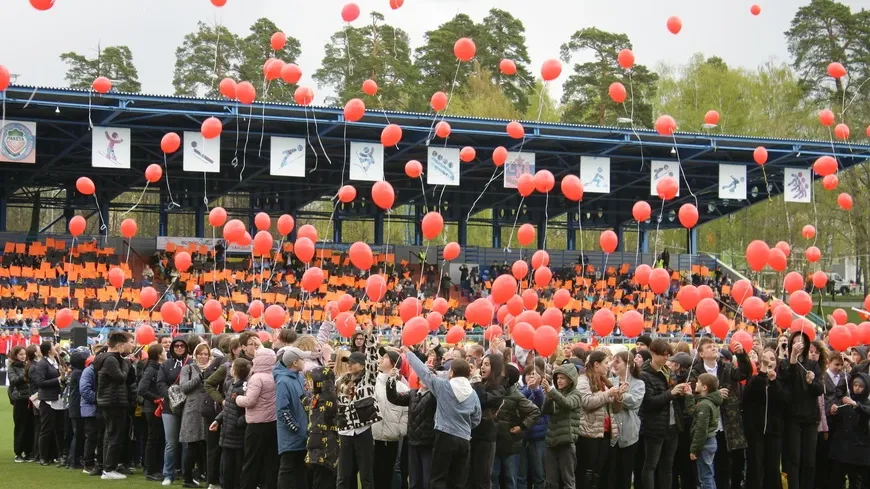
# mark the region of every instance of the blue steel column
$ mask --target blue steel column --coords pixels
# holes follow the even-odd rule
[[[687,230],[687,253],[693,255],[697,254],[697,227]]]
[[[574,218],[574,213],[568,212],[566,215],[566,249],[569,251],[576,251],[576,222]]]
[[[294,226],[287,238],[289,242],[295,242],[297,234],[297,228],[299,227],[298,222],[298,214],[297,210],[294,210],[289,212],[289,213],[293,219]]]
[[[502,229],[499,223],[498,214],[498,210],[494,208],[492,210],[492,247],[495,249],[501,249],[501,231]]]
[[[617,236],[617,246],[616,251],[624,251],[624,227],[621,223],[616,226],[615,232]]]
[[[542,250],[544,249],[545,241],[546,239],[547,223],[546,219],[542,216],[538,223],[536,237],[537,235],[537,249]]]
[[[382,245],[384,242],[384,218],[385,214],[383,210],[379,209],[376,212],[374,224],[374,245]]]
[[[7,200],[4,194],[3,196],[0,196],[0,232],[5,232],[7,229]]]
[[[647,229],[641,228],[639,234],[638,239],[640,243],[640,253],[649,253],[649,234]]]
[[[421,205],[415,205],[414,208],[415,217],[414,228],[414,245],[419,246],[423,246],[422,224],[423,210]]]
[[[158,224],[158,236],[168,236],[168,212],[166,206],[166,190],[163,188],[161,188],[160,193],[160,202]]]
[[[200,238],[204,238],[205,228],[204,224],[205,218],[205,205],[201,202],[196,208],[194,216],[195,224],[195,233],[196,237]]]
[[[340,216],[335,216],[333,220],[333,236],[332,238],[334,243],[342,243],[342,226],[343,220],[338,217]]]
[[[466,221],[460,217],[457,228],[458,240],[459,245],[464,248],[467,244],[467,221]],[[461,215],[462,213],[460,210],[459,214]]]

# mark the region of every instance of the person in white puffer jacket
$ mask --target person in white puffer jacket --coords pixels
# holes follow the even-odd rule
[[[381,347],[379,352],[381,357],[375,392],[375,397],[381,412],[382,420],[372,425],[372,433],[374,440],[374,487],[378,488],[391,487],[395,462],[399,451],[400,441],[407,435],[408,413],[408,408],[392,404],[387,399],[386,388],[389,377],[398,376],[398,370],[401,366],[401,356],[397,351]],[[397,393],[404,393],[409,391],[409,387],[404,383],[400,381],[396,383]]]

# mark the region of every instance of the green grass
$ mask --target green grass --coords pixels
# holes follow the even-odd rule
[[[126,480],[118,481],[104,481],[97,477],[92,477],[84,474],[79,470],[70,470],[57,468],[53,465],[44,467],[34,463],[14,463],[12,407],[9,402],[5,387],[0,387],[0,489],[16,487],[25,488],[96,489],[100,488],[143,489],[147,488],[154,489],[161,487],[160,483],[145,480],[141,470]],[[182,484],[178,480],[172,487],[180,488]]]

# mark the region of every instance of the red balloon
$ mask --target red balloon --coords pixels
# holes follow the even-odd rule
[[[390,0],[389,3],[390,5],[393,10],[397,10],[399,8],[404,4],[404,0]]]
[[[148,345],[154,342],[156,338],[155,333],[153,329],[150,325],[142,325],[137,327],[135,331],[135,340],[137,344],[142,345]]]
[[[267,307],[264,313],[264,322],[270,327],[274,329],[278,329],[284,326],[286,317],[286,313],[283,307],[276,304],[274,304]]]
[[[355,98],[347,102],[344,108],[344,114],[346,119],[351,122],[357,122],[363,118],[366,109],[365,104],[361,99]]]
[[[159,181],[162,176],[163,172],[161,167],[157,164],[150,164],[145,171],[145,177],[148,183],[155,183]]]
[[[371,249],[368,244],[359,241],[352,244],[349,250],[349,256],[352,264],[359,269],[365,271],[370,270],[374,262],[373,254]]]
[[[107,77],[101,76],[95,79],[92,84],[92,88],[97,92],[101,94],[105,94],[109,92],[112,88],[112,83]]]
[[[713,125],[717,125],[720,120],[720,114],[715,110],[709,110],[705,115],[704,119],[706,124]]]
[[[256,90],[250,82],[246,81],[242,81],[237,84],[236,89],[236,96],[239,102],[243,104],[248,105],[252,104],[255,100],[256,96]]]
[[[673,177],[665,176],[656,182],[656,189],[658,197],[666,201],[673,199],[677,194],[679,190],[679,184]]]
[[[132,238],[136,234],[137,230],[137,224],[135,220],[131,218],[123,220],[120,226],[121,235],[128,239]]]
[[[527,246],[531,244],[535,238],[535,228],[530,224],[526,223],[526,224],[521,225],[517,233],[518,242],[519,242],[521,246]]]
[[[354,186],[349,184],[341,187],[338,192],[338,199],[343,203],[349,203],[353,201],[356,197],[356,190]]]
[[[649,265],[641,264],[636,267],[634,278],[636,282],[640,285],[644,286],[649,284],[650,277],[652,269]]]
[[[273,50],[278,51],[284,48],[286,44],[286,36],[283,32],[279,31],[273,34],[270,39],[270,43]]]
[[[760,15],[761,11],[761,7],[759,5],[755,4],[751,6],[750,11],[752,15],[756,16]]]
[[[95,190],[95,186],[93,182],[90,178],[86,177],[79,177],[76,182],[76,188],[79,193],[90,196],[94,194]]]
[[[254,252],[258,255],[268,255],[272,251],[273,243],[272,235],[266,230],[260,230],[254,237],[253,242]]]
[[[572,174],[568,174],[562,180],[560,186],[562,193],[567,199],[576,202],[582,201],[584,191],[582,182],[578,176]]]
[[[516,323],[525,322],[538,329],[542,326],[542,319],[539,313],[535,311],[531,310],[527,310],[518,315],[515,319]]]
[[[677,294],[677,299],[682,307],[687,311],[693,310],[701,299],[700,294],[695,286],[691,285],[686,285],[681,287]]]
[[[793,320],[792,324],[788,330],[793,333],[798,332],[806,334],[809,338],[811,342],[816,338],[816,329],[814,324],[807,319],[802,317],[800,317]]]
[[[729,347],[734,352],[733,344],[738,343],[743,347],[743,352],[748,352],[752,349],[753,345],[753,341],[752,337],[748,332],[744,331],[737,331],[732,335],[731,340]]]
[[[264,74],[269,81],[273,81],[279,79],[281,76],[281,72],[286,63],[282,60],[275,58],[269,58],[264,64]]]
[[[471,39],[463,37],[457,40],[454,45],[454,55],[461,61],[468,62],[476,55],[476,48],[475,44]]]
[[[314,91],[309,87],[300,87],[295,90],[294,95],[294,99],[297,104],[305,106],[309,105],[313,102],[314,96]]]
[[[423,309],[420,301],[415,297],[408,297],[401,302],[399,306],[399,315],[403,323],[407,323],[411,318],[421,315]]]
[[[746,300],[754,295],[754,289],[750,281],[745,279],[740,279],[733,284],[731,292],[731,295],[735,302],[738,306],[742,305]]]
[[[75,216],[70,219],[68,226],[69,231],[72,236],[77,237],[81,235],[85,231],[86,225],[86,220],[81,216]]]
[[[539,301],[538,293],[532,289],[528,289],[523,291],[521,297],[524,308],[530,311],[536,311]]]
[[[108,273],[108,279],[111,285],[116,288],[121,288],[123,285],[125,279],[125,275],[123,270],[118,267],[112,267]]]
[[[180,324],[183,318],[182,312],[178,306],[173,302],[166,302],[161,306],[160,310],[163,322],[174,326]]]
[[[767,311],[767,304],[761,299],[757,297],[750,297],[742,304],[743,314],[747,319],[754,321],[759,321],[764,318]]]
[[[261,317],[264,311],[265,306],[262,301],[258,300],[253,300],[250,304],[247,313],[249,316],[256,319]]]
[[[775,248],[779,249],[783,252],[786,257],[790,257],[790,248],[789,244],[783,241],[779,241],[775,246]]]
[[[817,271],[813,273],[811,278],[813,284],[816,289],[824,289],[828,281],[827,275],[822,271]]]
[[[449,344],[457,344],[463,340],[465,336],[465,329],[461,326],[454,326],[449,329],[447,334],[444,340]]]
[[[158,294],[155,288],[149,286],[141,289],[140,296],[140,304],[144,309],[148,309],[152,307],[157,302],[158,298]]]
[[[863,322],[858,325],[857,331],[858,332],[856,340],[857,344],[861,345],[865,345],[870,344],[870,322]]]
[[[807,239],[811,239],[815,237],[816,235],[816,230],[814,226],[807,224],[802,229],[801,233],[803,237]]]
[[[650,273],[649,284],[652,291],[657,294],[664,294],[670,287],[671,278],[669,273],[664,268],[656,268]]]
[[[339,312],[345,312],[350,310],[356,302],[355,298],[349,294],[344,294],[338,298]]]
[[[494,151],[492,157],[493,162],[495,166],[500,167],[504,165],[507,160],[508,156],[508,152],[506,148],[502,146],[498,146]]]
[[[644,319],[642,314],[634,310],[626,311],[619,321],[619,326],[623,335],[629,338],[633,338],[640,335],[644,328]]]
[[[474,148],[469,146],[461,148],[460,155],[460,160],[465,163],[472,162],[476,157],[476,152]]]
[[[63,308],[58,311],[55,316],[55,323],[59,328],[64,329],[70,326],[74,320],[74,316],[72,311],[68,308]]]
[[[536,269],[533,275],[534,280],[535,284],[539,287],[544,287],[548,286],[551,280],[553,275],[551,270],[547,267],[541,267]]]
[[[757,146],[753,152],[753,157],[755,162],[759,165],[763,165],[767,162],[768,158],[768,152],[765,147],[761,146]]]
[[[306,224],[300,227],[297,233],[297,238],[305,238],[309,239],[312,243],[316,243],[318,240],[318,236],[316,228],[312,225]]]
[[[11,75],[8,69],[4,66],[0,64],[0,91],[6,91],[11,81]]]
[[[627,96],[627,92],[625,87],[622,83],[618,82],[613,82],[609,87],[608,91],[609,95],[614,102],[619,103],[624,103]]]
[[[522,197],[528,197],[533,193],[535,188],[534,177],[528,173],[522,173],[517,179],[517,189]]]
[[[825,176],[833,174],[837,171],[838,167],[837,160],[830,156],[824,155],[819,158],[815,161],[813,165],[813,169],[815,173],[821,176]]]
[[[491,295],[495,303],[500,305],[505,303],[516,294],[517,288],[517,280],[509,274],[502,274],[493,281],[491,291]]]
[[[682,27],[682,22],[680,18],[676,16],[670,16],[667,21],[667,27],[670,32],[675,35],[681,31]]]
[[[848,320],[848,316],[845,310],[841,308],[837,308],[832,312],[832,316],[835,321],[836,325],[845,325]]]
[[[661,115],[655,122],[654,126],[656,130],[660,135],[665,136],[669,136],[673,135],[676,130],[677,126],[676,122],[674,118],[668,115]]]
[[[429,326],[430,331],[438,331],[443,322],[443,316],[437,312],[433,311],[427,314],[425,318]]]
[[[554,306],[560,309],[564,309],[571,301],[571,294],[569,290],[560,288],[554,293],[553,298],[553,302]]]
[[[719,338],[723,340],[726,338],[731,327],[729,322],[726,317],[722,314],[718,314],[715,320],[709,325],[712,334]]]
[[[697,208],[691,203],[688,203],[681,206],[678,213],[679,221],[685,228],[690,229],[694,227],[698,223],[699,216]]]
[[[412,346],[423,342],[428,334],[429,330],[428,322],[423,317],[415,317],[405,325],[402,331],[402,344],[406,346]]]
[[[810,263],[814,263],[819,261],[821,257],[821,253],[818,247],[814,246],[811,246],[805,250],[805,257]]]
[[[451,133],[452,129],[449,123],[445,121],[439,121],[435,127],[435,132],[436,136],[441,137],[439,138],[445,139],[449,137]],[[460,153],[460,157],[462,157],[462,153]]]
[[[381,136],[381,140],[382,144],[386,147],[390,147],[395,146],[399,143],[402,137],[402,131],[401,127],[395,124],[388,124],[382,131]]]
[[[514,139],[523,139],[525,135],[524,128],[521,123],[515,121],[511,121],[506,125],[506,130],[509,136]]]
[[[285,215],[280,216],[277,222],[277,228],[280,234],[284,236],[289,235],[292,231],[295,225],[293,217],[287,214],[283,214]]]
[[[698,303],[696,307],[696,317],[700,325],[705,327],[712,325],[719,315],[720,311],[719,305],[714,298],[703,298]]]
[[[543,250],[537,250],[533,255],[531,261],[532,268],[535,269],[539,268],[542,266],[549,266],[550,260],[549,254]]]
[[[220,120],[214,117],[209,117],[202,123],[201,128],[201,133],[205,139],[213,139],[217,137],[221,134],[222,130],[222,124]]]
[[[296,64],[292,63],[286,63],[281,70],[281,78],[288,84],[292,85],[298,83],[301,78],[302,74],[301,70]]]
[[[378,91],[378,85],[374,80],[368,79],[363,82],[362,87],[363,92],[367,95],[372,96],[376,95]]]
[[[555,184],[555,178],[553,174],[548,170],[538,170],[533,177],[536,190],[541,193],[548,193],[554,188]]]
[[[851,195],[847,193],[840,193],[837,200],[839,206],[843,209],[847,211],[852,210],[853,206],[853,201]]]
[[[434,93],[431,98],[430,103],[431,107],[437,112],[445,110],[447,106],[449,100],[447,94],[443,92],[439,91]]]
[[[776,324],[781,328],[788,328],[792,324],[793,318],[793,313],[790,307],[784,304],[774,307],[774,319]]]
[[[789,299],[789,305],[796,314],[804,316],[810,312],[812,308],[812,300],[809,294],[801,289],[790,294]]]
[[[499,64],[500,71],[504,74],[509,76],[517,74],[517,68],[515,62],[509,59],[502,59]]]
[[[214,6],[218,7],[222,7],[226,4],[227,0],[211,0],[211,2]]]
[[[835,120],[834,113],[829,109],[824,109],[819,112],[818,117],[820,123],[824,126],[828,127],[834,124]]]
[[[853,339],[849,329],[841,325],[836,325],[828,332],[828,344],[835,350],[842,352],[853,346]]]
[[[383,298],[386,292],[387,286],[384,278],[380,275],[374,274],[367,279],[365,289],[367,297],[374,302],[380,302]]]
[[[31,5],[37,10],[44,11],[48,10],[54,6],[55,0],[30,0]]]
[[[649,220],[651,213],[651,207],[647,202],[643,201],[637,201],[633,206],[632,210],[632,214],[634,218],[638,223],[643,222]]]
[[[484,339],[487,341],[491,341],[495,338],[502,336],[504,332],[500,326],[494,325],[490,325],[492,326],[487,327],[484,333]]]
[[[632,51],[628,49],[622,49],[619,53],[617,57],[618,64],[625,69],[630,69],[633,65],[635,61],[635,57]]]
[[[231,100],[236,98],[236,94],[237,86],[236,82],[231,78],[225,78],[220,81],[219,87],[220,93],[227,98],[231,99]]]
[[[395,200],[395,193],[391,183],[384,181],[379,181],[374,183],[372,190],[372,199],[378,207],[384,210],[388,210],[392,207]]]
[[[556,351],[559,344],[559,336],[556,330],[549,326],[542,326],[534,332],[534,348],[537,353],[542,356],[547,357]]]
[[[511,271],[513,276],[517,280],[523,280],[528,274],[529,268],[526,262],[522,260],[516,260],[512,265]]]
[[[266,231],[270,228],[271,224],[271,219],[269,215],[263,212],[261,212],[256,214],[254,219],[256,230],[262,231]]]
[[[423,169],[422,165],[419,161],[415,160],[411,160],[406,163],[405,167],[405,171],[406,175],[410,178],[418,178],[422,175]]]
[[[523,322],[514,325],[511,329],[511,335],[514,342],[519,346],[524,349],[530,350],[534,348],[535,342],[535,329],[530,324]]]
[[[823,179],[823,187],[827,190],[833,190],[839,185],[839,180],[836,174],[828,174]]]
[[[831,62],[827,67],[827,71],[830,76],[836,79],[842,78],[842,77],[846,76],[847,72],[845,68],[841,63],[837,62]]]
[[[449,304],[446,299],[442,298],[443,297],[438,297],[433,301],[432,310],[438,312],[443,315],[442,316],[446,314],[449,308]]]
[[[608,309],[600,309],[594,313],[592,320],[592,328],[596,335],[600,337],[606,337],[613,331],[615,324],[615,317],[612,311]]]
[[[296,240],[294,244],[294,252],[297,258],[304,263],[309,263],[313,258],[315,251],[315,245],[308,237],[301,237]]]
[[[785,276],[784,281],[784,288],[786,292],[790,294],[798,290],[803,289],[804,285],[804,280],[800,273],[796,272],[790,272]]]
[[[541,314],[541,318],[543,325],[547,325],[552,327],[558,330],[562,328],[564,319],[561,310],[555,307],[549,307]]]
[[[769,254],[768,263],[772,269],[778,272],[784,271],[787,267],[787,258],[785,254],[781,249],[777,248],[771,248]]]
[[[714,298],[714,294],[712,290],[708,285],[704,284],[700,286],[699,285],[698,289],[700,296],[702,299],[707,298]]]
[[[506,306],[510,315],[514,316],[518,316],[523,312],[524,308],[523,298],[515,294],[506,302]],[[535,302],[537,302],[537,298],[535,298]]]
[[[183,273],[188,271],[192,263],[191,255],[186,251],[182,251],[175,254],[174,259],[174,264],[176,269]]]
[[[746,252],[746,259],[747,263],[752,270],[757,272],[762,270],[767,263],[770,251],[769,246],[764,241],[758,240],[753,240],[748,246]]]
[[[318,289],[324,283],[324,272],[318,267],[309,267],[303,274],[300,284],[303,290],[312,293]]]
[[[451,261],[455,259],[459,256],[461,249],[459,244],[455,242],[450,242],[445,245],[442,254],[445,261]]]
[[[558,59],[552,58],[545,61],[542,65],[541,71],[542,79],[545,81],[550,81],[554,80],[560,76],[562,71],[562,62]]]
[[[601,232],[599,239],[599,243],[601,248],[606,254],[610,254],[614,252],[618,245],[618,238],[615,232],[611,230],[606,230]]]
[[[359,17],[360,13],[360,8],[356,3],[352,3],[352,2],[347,4],[342,8],[341,13],[342,19],[346,22],[351,22],[355,20]]]
[[[214,207],[209,213],[208,219],[210,224],[215,227],[219,227],[224,225],[227,220],[227,213],[224,208],[220,207]]]
[[[846,124],[840,123],[835,126],[834,131],[834,136],[841,140],[845,140],[849,139],[850,133],[850,129]]]
[[[244,313],[239,311],[234,311],[231,317],[231,328],[236,332],[240,332],[244,331],[247,327],[249,323],[249,319],[248,315]]]

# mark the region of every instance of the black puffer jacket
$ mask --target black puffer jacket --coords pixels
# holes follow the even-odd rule
[[[517,389],[516,385],[507,386],[504,402],[498,412],[498,435],[496,452],[497,456],[510,456],[521,452],[525,432],[533,427],[540,417],[541,413],[538,407],[528,399]],[[510,430],[516,426],[522,429],[519,433],[513,434]]]
[[[33,366],[30,373],[31,377],[31,382],[35,384],[38,390],[38,399],[41,401],[54,401],[60,399],[62,391],[61,382],[59,381],[60,375],[59,370],[50,364],[47,358],[43,358]]]
[[[396,378],[389,378],[386,387],[387,400],[394,405],[408,407],[408,424],[407,435],[409,443],[416,446],[430,446],[434,444],[434,436],[435,416],[437,401],[433,393],[428,390],[422,391],[416,388],[404,393],[398,393],[396,389]]]
[[[97,376],[97,406],[101,408],[126,408],[130,406],[128,382],[128,376],[132,367],[129,361],[121,357],[120,353],[107,352],[97,356],[94,362],[94,369]]]
[[[225,381],[225,385],[223,391],[228,393],[223,410],[219,413],[215,419],[220,425],[219,444],[222,448],[235,449],[240,449],[244,448],[244,441],[246,426],[245,413],[245,409],[238,406],[235,402],[235,396],[244,395],[244,381],[235,382],[229,375]]]
[[[177,383],[180,375],[181,369],[189,360],[188,344],[184,338],[180,336],[173,339],[165,362],[160,367],[157,378],[157,382],[159,397],[164,399],[168,399],[168,392],[169,386]],[[183,356],[177,356],[173,345],[178,343],[184,344],[185,348]],[[165,402],[163,408],[164,412],[172,413],[170,402]]]
[[[137,391],[137,395],[143,399],[142,409],[143,413],[152,414],[155,412],[157,405],[156,401],[162,399],[157,384],[157,379],[160,368],[160,364],[155,360],[149,359],[145,366],[138,384]]]
[[[488,386],[482,382],[477,382],[472,384],[473,389],[478,396],[482,411],[481,421],[478,426],[472,429],[472,441],[494,442],[497,441],[498,426],[497,415],[498,410],[504,400],[505,390],[503,386]]]
[[[72,371],[67,381],[69,388],[69,418],[74,419],[81,418],[81,396],[79,384],[89,353],[84,351],[74,351],[71,355],[70,360],[70,364]]]
[[[30,397],[30,387],[26,376],[25,363],[23,362],[15,361],[8,364],[9,395],[10,399],[13,403],[26,400]]]
[[[675,398],[669,388],[667,367],[663,367],[661,371],[656,371],[651,365],[651,361],[647,360],[642,366],[640,378],[644,383],[645,387],[644,397],[639,412],[641,423],[640,435],[659,439],[666,438],[669,426],[671,401]]]
[[[767,435],[772,436],[782,436],[784,432],[784,419],[785,413],[788,408],[786,393],[777,377],[772,383],[766,374],[760,373],[750,378],[745,388],[742,405],[743,411],[743,424],[747,434],[751,436]]]
[[[818,363],[807,358],[810,341],[805,333],[795,332],[789,337],[788,348],[789,357],[780,361],[778,372],[778,380],[786,391],[789,399],[789,405],[786,411],[786,419],[792,423],[805,424],[818,424],[821,420],[821,414],[818,397],[824,394],[822,371]],[[795,364],[791,364],[790,357],[796,335],[803,335],[803,340],[806,347]],[[814,372],[814,380],[810,383],[806,382],[807,372]]]

